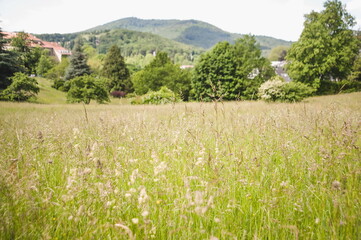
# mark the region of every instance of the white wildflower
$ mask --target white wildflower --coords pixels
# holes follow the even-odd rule
[[[154,173],[156,176],[160,173],[164,172],[167,168],[167,166],[166,162],[162,161],[159,165],[154,167]]]
[[[141,187],[139,196],[138,201],[139,205],[141,205],[145,203],[146,203],[149,198],[149,196],[147,194],[145,187]]]
[[[135,224],[138,224],[139,223],[139,219],[137,218],[132,218],[132,222]]]
[[[146,209],[145,211],[143,211],[141,215],[145,218],[146,217],[150,214],[149,213]]]
[[[288,184],[287,180],[286,182],[284,181],[283,180],[280,184],[281,187],[286,187]]]
[[[139,170],[137,169],[133,170],[133,171],[130,177],[130,184],[134,184],[136,179],[137,178],[139,174]]]
[[[77,128],[73,128],[73,132],[74,138],[77,138],[80,133],[80,130]]]

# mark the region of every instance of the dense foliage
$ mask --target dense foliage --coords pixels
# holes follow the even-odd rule
[[[19,72],[21,69],[17,61],[17,56],[16,52],[12,51],[5,50],[4,47],[7,42],[5,38],[4,39],[4,35],[1,31],[1,27],[0,29],[0,90],[6,89],[11,83],[10,77],[16,72]]]
[[[16,72],[10,79],[11,79],[11,83],[5,90],[0,93],[0,98],[11,101],[26,101],[30,99],[30,98],[34,98],[39,91],[40,90],[38,86],[38,84],[35,78],[29,77],[25,74],[20,72]]]
[[[11,46],[13,47],[13,51],[15,51],[18,57],[17,60],[17,64],[23,69],[21,70],[25,72],[28,74],[36,74],[36,70],[37,64],[42,54],[43,49],[39,47],[31,47],[31,44],[29,38],[29,34],[24,32],[18,32],[15,37],[11,39]]]
[[[305,17],[304,29],[299,40],[293,44],[287,55],[287,60],[289,61],[288,70],[289,75],[293,80],[305,83],[317,89],[322,89],[322,91],[327,91],[323,85],[330,81],[336,81],[344,79],[350,74],[353,63],[359,51],[358,41],[351,29],[355,24],[354,18],[347,12],[341,1],[337,0],[329,0],[324,3],[325,10],[318,12],[312,12]]]
[[[132,76],[132,80],[136,94],[142,95],[150,91],[156,91],[160,90],[162,86],[165,86],[174,92],[180,95],[184,100],[188,99],[191,86],[191,75],[189,71],[180,69],[178,65],[172,63],[166,52],[159,52],[153,61],[142,70],[136,73]]]
[[[278,46],[276,47],[271,49],[270,54],[269,52],[268,59],[271,61],[284,61],[286,57],[287,53],[287,52],[289,49],[289,47],[287,46]]]
[[[106,79],[91,75],[85,75],[79,76],[74,78],[70,80],[70,88],[67,94],[67,101],[74,103],[78,103],[82,102],[86,104],[89,104],[91,100],[95,100],[99,103],[105,103],[110,101],[108,91],[106,85],[107,79]]]
[[[174,92],[167,88],[168,87],[162,86],[159,91],[150,91],[146,94],[142,96],[138,96],[134,98],[131,102],[131,104],[163,104],[179,102],[181,101],[180,97],[175,94]]]
[[[36,65],[36,71],[37,75],[43,76],[48,73],[49,70],[55,67],[56,63],[55,59],[52,57],[50,55],[48,51],[43,51]]]
[[[314,89],[300,82],[286,82],[280,77],[274,77],[261,85],[258,92],[259,98],[268,102],[277,102],[275,101],[284,102],[299,102],[305,98],[310,96],[314,93]]]
[[[351,73],[348,78],[349,81],[353,82],[357,82],[361,84],[361,51],[356,58],[352,67],[352,69]]]
[[[194,55],[198,55],[204,50],[197,48],[193,47],[149,33],[144,33],[136,32],[128,30],[114,30],[108,31],[98,34],[90,34],[91,36],[95,36],[99,42],[96,47],[99,53],[105,53],[109,50],[113,44],[117,45],[121,50],[121,54],[126,57],[140,55],[144,56],[149,53],[152,54],[160,51],[167,52],[171,58],[182,57],[182,64],[188,64],[192,62],[194,58]]]
[[[131,92],[133,88],[132,83],[130,79],[130,74],[128,69],[121,54],[120,48],[115,45],[113,45],[109,50],[104,60],[103,66],[101,74],[105,77],[109,79],[108,86],[109,91],[118,91]]]
[[[261,51],[258,46],[254,37],[247,35],[240,39],[233,45],[227,42],[222,42],[216,45],[213,49],[202,56],[195,69],[195,75],[192,82],[193,88],[193,95],[196,100],[209,101],[215,99],[233,100],[238,99],[250,99],[255,98],[259,87],[262,83],[275,74],[268,60],[261,56]]]

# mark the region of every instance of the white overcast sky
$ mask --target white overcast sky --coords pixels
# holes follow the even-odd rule
[[[223,0],[219,1],[213,0],[101,0],[94,1],[90,0],[0,0],[0,27],[5,31],[23,31],[31,33],[70,33],[84,30],[115,20],[127,17],[136,17],[144,19],[194,19],[207,22],[229,32],[236,33],[272,36],[280,39],[296,41],[303,29],[304,15],[314,10],[319,11],[323,9],[324,0]],[[361,0],[343,0],[347,10],[355,17],[358,23],[355,29],[361,29]]]

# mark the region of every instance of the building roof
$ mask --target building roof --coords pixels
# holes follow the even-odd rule
[[[38,47],[43,48],[52,49],[62,55],[71,55],[71,51],[63,47],[57,43],[55,42],[50,42],[44,41],[31,34],[27,33],[28,35],[28,39],[30,42],[30,47]],[[4,38],[7,39],[11,39],[15,37],[16,37],[17,33],[11,32],[1,32],[4,34]]]

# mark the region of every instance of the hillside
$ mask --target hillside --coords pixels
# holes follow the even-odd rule
[[[115,44],[121,48],[122,55],[126,57],[138,55],[146,56],[144,55],[162,51],[167,52],[170,57],[180,64],[190,64],[194,58],[204,52],[204,49],[165,38],[155,34],[123,29],[114,29],[112,30],[98,30],[90,32],[86,32],[70,34],[40,34],[36,36],[49,42],[50,41],[59,42],[65,47],[72,48],[74,40],[79,36],[82,36],[86,43],[97,49],[98,53],[105,54],[110,47]]]
[[[173,57],[176,53],[181,54],[186,53],[191,54],[193,50],[193,52],[200,52],[204,50],[168,39],[154,34],[121,29],[116,29],[108,31],[108,30],[99,32],[95,32],[87,34],[83,34],[84,37],[90,41],[93,41],[93,46],[94,44],[100,53],[105,53],[110,46],[114,44],[118,45],[122,50],[124,52],[124,56],[127,56],[141,54],[152,53],[155,51],[164,51]]]
[[[74,39],[81,36],[93,47],[100,53],[106,53],[108,48],[114,44],[118,45],[122,51],[122,55],[126,57],[141,55],[151,54],[155,51],[165,51],[177,64],[191,64],[201,53],[210,48],[220,41],[226,41],[233,42],[234,40],[243,36],[242,34],[229,33],[210,24],[201,21],[193,20],[146,20],[135,18],[124,18],[92,28],[82,32],[65,34],[37,34],[36,36],[46,41],[59,42],[65,47],[70,49],[73,47]],[[266,36],[255,36],[265,57],[271,49],[281,45],[289,46],[292,43],[286,41]]]
[[[62,92],[51,87],[53,83],[53,82],[47,79],[38,77],[40,78],[35,78],[38,82],[40,89],[38,96],[37,94],[37,98],[34,102],[38,103],[51,104],[62,104],[66,102],[66,93]]]
[[[243,35],[241,34],[235,34],[227,32],[210,24],[196,20],[146,20],[132,17],[130,18],[125,18],[110,22],[87,30],[85,31],[88,32],[115,29],[127,29],[136,31],[153,33],[169,39],[175,40],[179,42],[207,49],[220,41],[229,41],[231,42]],[[276,46],[283,45],[289,46],[291,42],[265,36],[255,36],[257,40],[260,44],[262,49],[270,49]]]

